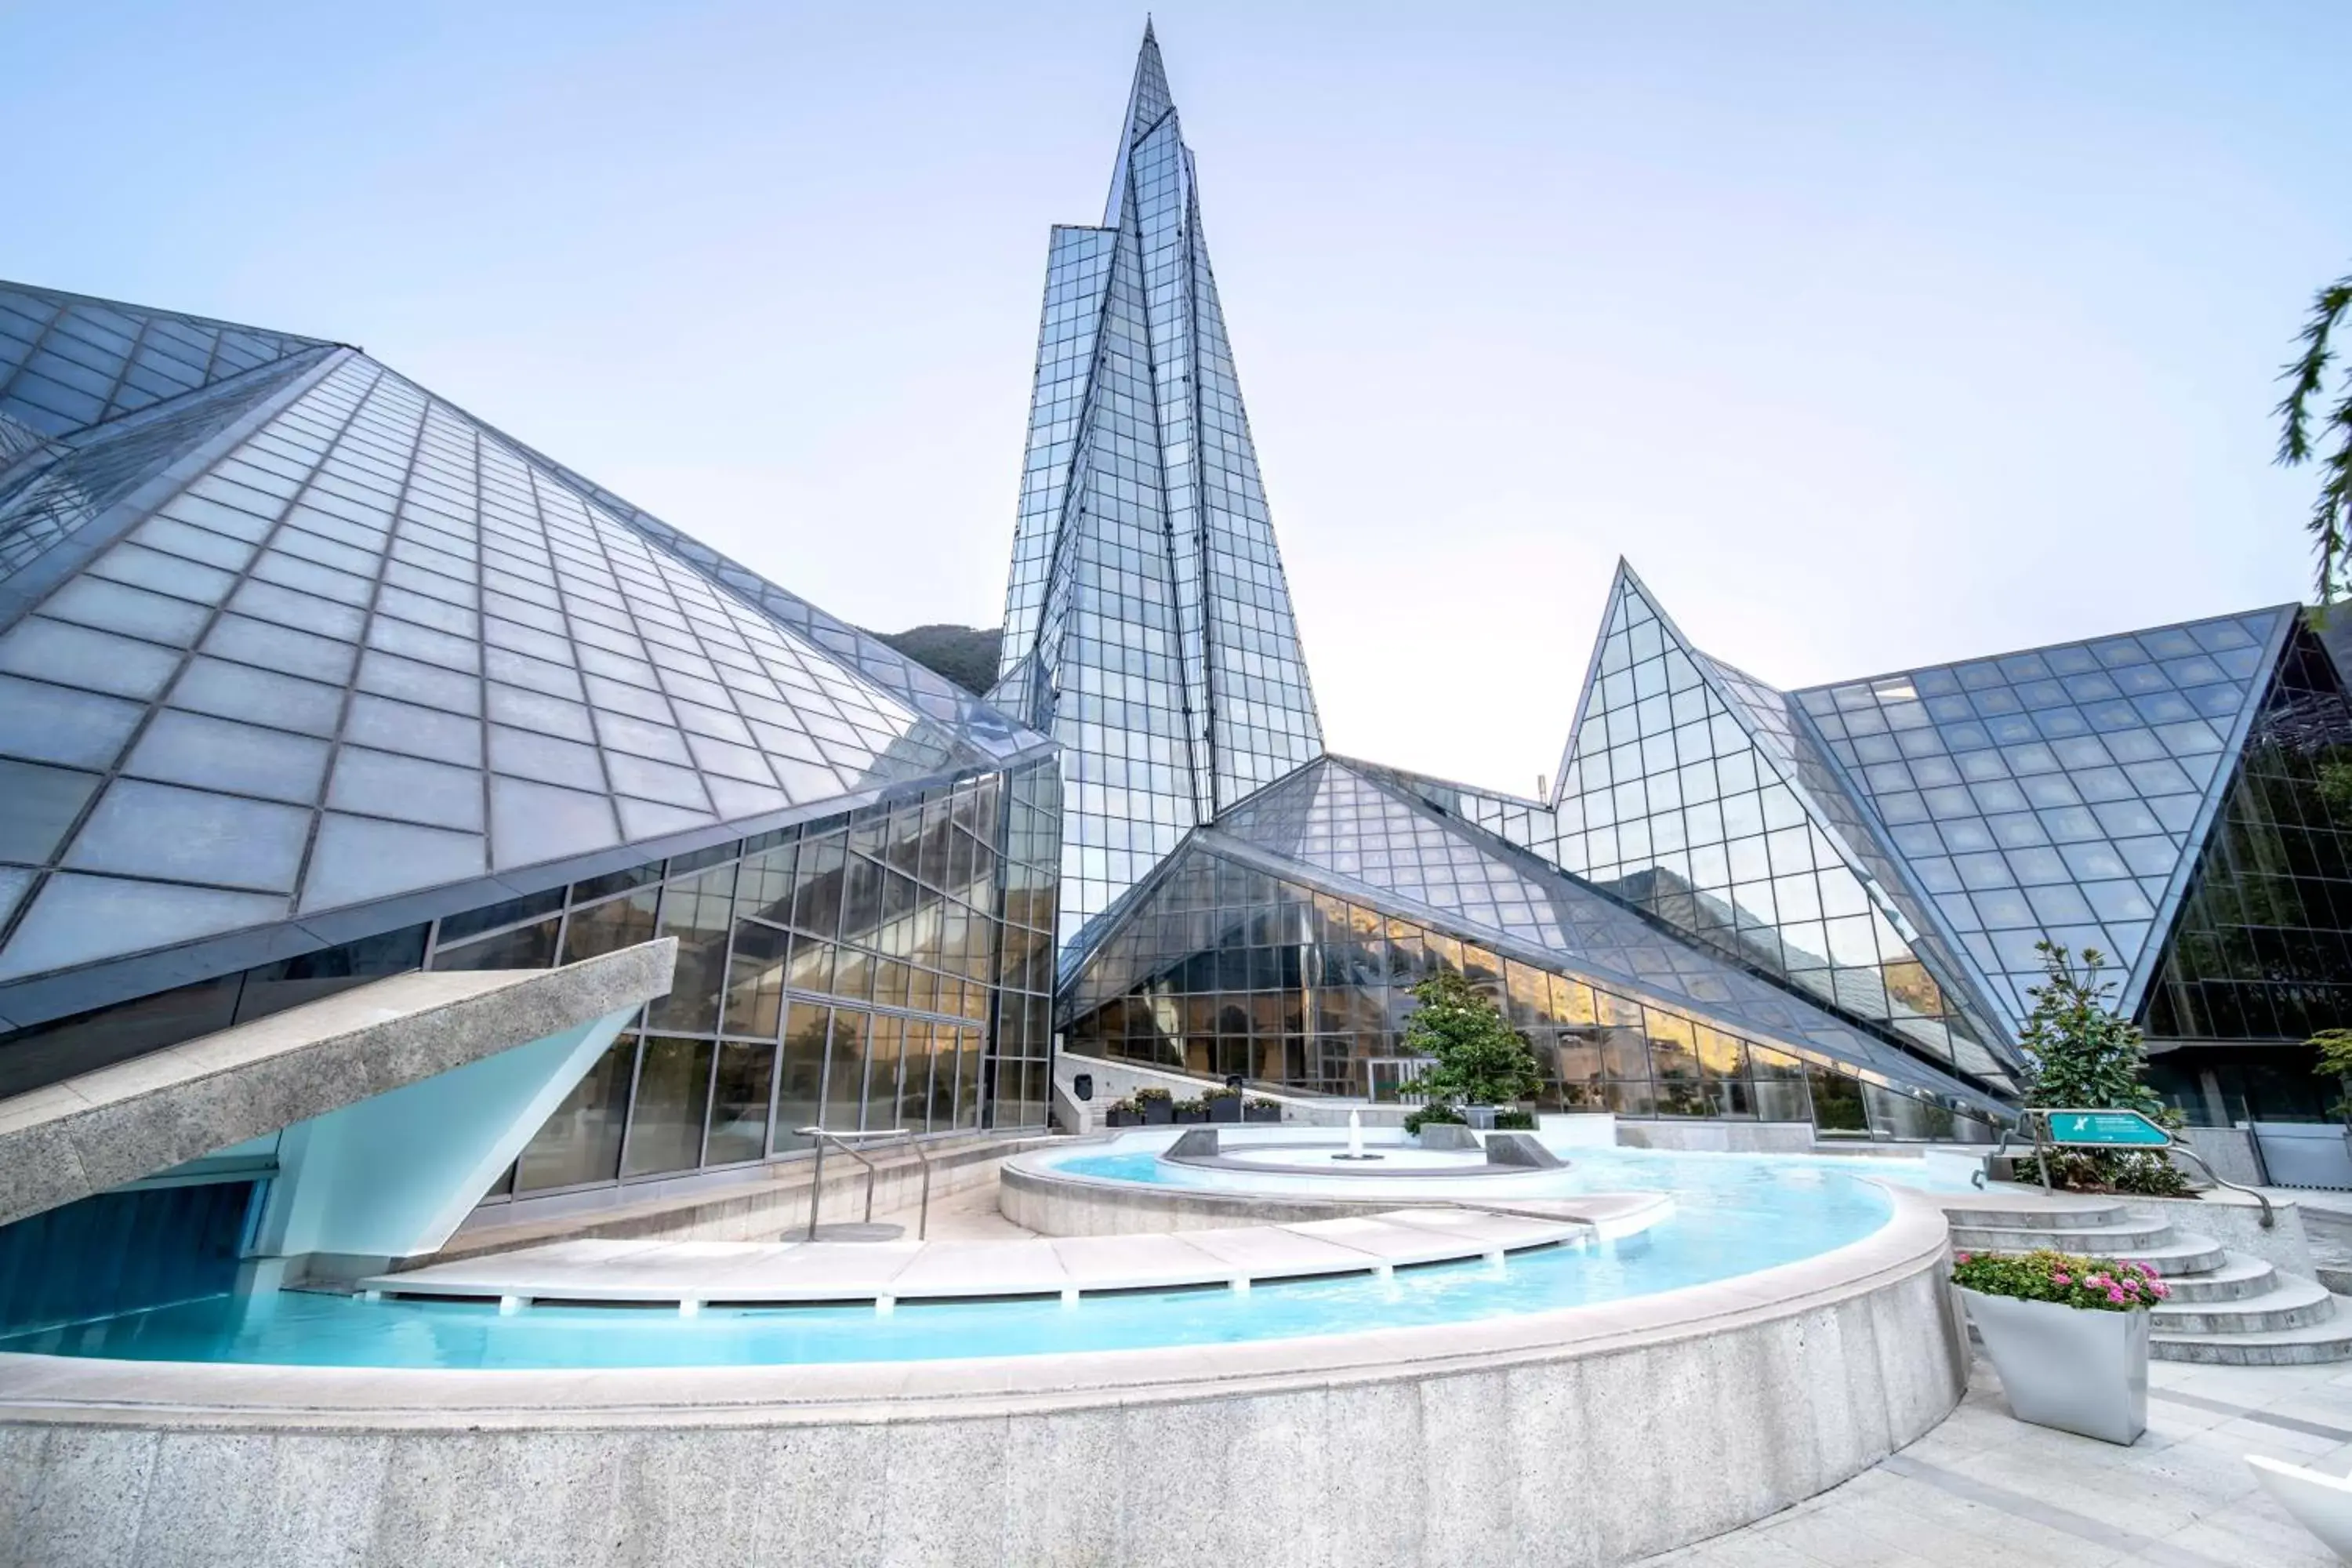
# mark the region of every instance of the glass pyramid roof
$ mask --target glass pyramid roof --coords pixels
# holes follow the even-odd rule
[[[1386,771],[1328,756],[1244,803],[1198,836],[1199,842],[1222,852],[1265,856],[1266,867],[1450,929],[1464,938],[1514,946],[1532,961],[1629,989],[1738,1027],[1814,1047],[1902,1081],[1948,1094],[1956,1083],[1865,1032],[1811,1005],[1798,994],[1658,927],[1626,907],[1461,820],[1433,811],[1426,797],[1398,786]],[[1986,1080],[2005,1086],[1997,1068],[1988,1067]]]
[[[188,394],[270,363],[329,345],[316,340],[176,313],[149,310],[18,284],[0,283],[0,415],[46,437],[61,437]]]
[[[1998,1078],[2012,1052],[1969,988],[1969,972],[1931,936],[1924,939],[1857,813],[1799,732],[1783,694],[1697,651],[1622,562],[1563,763],[1553,809],[1524,814],[1525,846],[1742,962],[1767,970],[1851,1015],[1896,1031],[1919,1049],[1981,1078]]]
[[[1808,689],[1793,697],[1848,792],[1894,851],[1941,923],[1972,960],[2013,1028],[2031,1007],[2024,990],[2042,977],[2037,941],[2098,948],[2127,976],[2118,1005],[2136,1009],[2151,975],[2189,869],[2297,611],[2280,607]]]
[[[868,674],[838,621],[775,613],[757,579],[666,531],[374,361],[348,349],[329,351],[224,425],[209,416],[166,452],[119,453],[129,499],[35,560],[30,578],[69,552],[76,565],[33,603],[0,615],[0,984],[228,933],[305,929],[304,947],[360,933],[373,909],[412,920],[835,809],[896,784],[985,767],[1046,743],[974,703],[929,704],[924,685]],[[79,447],[51,475],[114,451],[112,437]],[[1,500],[0,539],[40,484]],[[121,423],[151,420],[219,395],[203,392]]]
[[[1173,848],[1189,828],[1319,753],[1322,740],[1202,231],[1192,155],[1183,141],[1157,44],[1148,28],[1135,72],[1103,226],[1056,228],[1052,240],[996,700],[1064,745],[1065,793],[1062,945],[1074,957],[1088,924]]]

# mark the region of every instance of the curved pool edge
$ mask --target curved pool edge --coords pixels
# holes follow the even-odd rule
[[[1198,1559],[1212,1550],[1236,1563],[1609,1563],[1670,1549],[1777,1511],[1857,1473],[1937,1425],[1964,1393],[1969,1357],[1940,1273],[1949,1247],[1942,1211],[1924,1195],[1894,1189],[1892,1217],[1872,1236],[1809,1259],[1654,1296],[1480,1321],[1237,1344],[924,1363],[569,1372],[384,1371],[0,1356],[0,1531],[69,1560],[111,1529],[142,1550],[89,1551],[90,1561],[177,1561],[239,1548],[264,1561],[268,1532],[306,1526],[284,1549],[294,1561],[347,1552],[394,1560],[624,1563],[675,1552],[680,1561],[877,1560],[990,1565]],[[317,1494],[290,1510],[289,1487]]]
[[[1079,1150],[1044,1150],[1009,1158],[999,1170],[998,1209],[1008,1221],[1045,1237],[1068,1237],[1159,1233],[1294,1223],[1416,1206],[1456,1206],[1582,1219],[1606,1238],[1630,1235],[1671,1215],[1674,1200],[1664,1194],[1644,1191],[1537,1196],[1516,1194],[1370,1192],[1350,1195],[1164,1186],[1068,1173],[1058,1163]]]

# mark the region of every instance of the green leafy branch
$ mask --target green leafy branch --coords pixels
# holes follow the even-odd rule
[[[2294,468],[2315,459],[2320,442],[2333,436],[2335,447],[2318,458],[2324,479],[2306,529],[2314,537],[2319,559],[2316,581],[2319,605],[2328,606],[2344,583],[2347,547],[2347,521],[2352,519],[2352,389],[2347,389],[2324,416],[2324,429],[2316,441],[2314,433],[2315,405],[2323,399],[2333,353],[2331,336],[2347,309],[2352,309],[2352,274],[2319,289],[2300,336],[2303,351],[2281,374],[2291,388],[2275,411],[2284,422],[2275,460],[2282,467]]]

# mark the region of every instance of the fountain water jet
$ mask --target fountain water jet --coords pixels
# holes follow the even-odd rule
[[[1347,1152],[1331,1156],[1335,1160],[1356,1162],[1379,1161],[1384,1157],[1381,1154],[1365,1152],[1363,1146],[1362,1131],[1360,1111],[1351,1110],[1349,1116],[1348,1131],[1349,1134]]]

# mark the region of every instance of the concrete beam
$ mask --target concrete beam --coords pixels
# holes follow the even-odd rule
[[[668,992],[675,963],[676,940],[667,937],[551,971],[415,972],[392,977],[0,1101],[0,1225],[85,1197],[534,1041],[579,1029]]]

